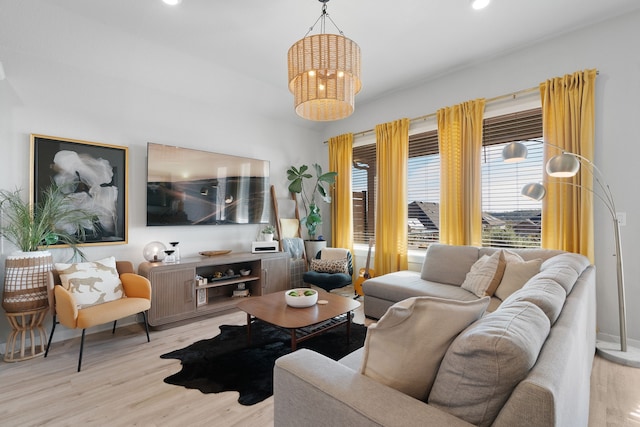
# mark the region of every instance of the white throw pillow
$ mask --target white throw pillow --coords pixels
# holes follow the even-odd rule
[[[123,288],[116,267],[115,257],[110,257],[98,261],[69,264],[61,263],[56,263],[55,267],[60,276],[61,284],[72,293],[79,308],[83,308],[102,303],[119,299],[124,296]]]
[[[518,254],[514,252],[507,250],[500,250],[500,257],[498,267],[494,276],[485,293],[488,296],[494,296],[496,290],[500,284],[503,277],[506,266],[507,263],[514,262],[524,262],[524,259]],[[491,307],[487,310],[493,311]]]
[[[524,286],[527,281],[540,272],[540,268],[542,264],[542,259],[533,259],[533,260],[521,262],[507,262],[502,280],[495,292],[496,297],[503,301],[510,295]]]
[[[484,255],[475,263],[474,263],[461,286],[463,288],[475,294],[476,296],[481,297],[485,296],[497,273],[500,266],[501,251],[496,251],[490,256]],[[500,279],[498,277],[498,284]]]
[[[342,248],[328,248],[326,247],[321,249],[321,254],[320,259],[325,260],[331,260],[344,259],[348,257],[349,250]]]
[[[520,263],[525,261],[519,254],[509,250],[502,250],[502,253],[506,263],[511,263],[515,262],[516,263]]]
[[[450,344],[460,332],[483,315],[489,303],[489,297],[471,301],[461,301],[442,299],[431,297],[413,297],[399,302],[390,307],[376,324],[369,326],[365,340],[361,373],[377,381],[418,399],[425,401],[428,396],[442,360]]]

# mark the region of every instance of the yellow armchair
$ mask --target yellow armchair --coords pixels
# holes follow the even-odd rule
[[[48,342],[44,358],[48,355],[56,325],[59,323],[70,329],[82,329],[82,336],[77,371],[81,370],[85,333],[87,328],[98,325],[113,322],[113,329],[111,333],[115,333],[117,320],[139,313],[143,315],[147,341],[150,342],[147,313],[151,305],[151,286],[149,280],[134,273],[132,262],[126,261],[116,261],[116,267],[121,282],[124,296],[115,300],[99,303],[82,308],[78,304],[72,291],[61,285],[60,274],[55,270],[49,274],[49,295],[53,318],[53,326]]]

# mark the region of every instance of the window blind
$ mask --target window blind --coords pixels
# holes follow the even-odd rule
[[[526,162],[508,164],[501,161],[502,149],[508,142],[542,138],[542,110],[537,108],[485,119],[483,124],[482,180],[483,218],[483,245],[513,247],[539,246],[540,226],[540,202],[529,201],[520,196],[520,189],[525,183],[542,181],[542,144],[535,142],[524,142],[530,151]],[[409,248],[414,249],[426,248],[430,242],[439,240],[440,165],[437,129],[409,136],[408,191],[407,200],[409,205],[408,232]],[[375,238],[375,223],[376,153],[375,144],[370,144],[353,148],[353,174],[354,242],[366,244],[370,238]]]

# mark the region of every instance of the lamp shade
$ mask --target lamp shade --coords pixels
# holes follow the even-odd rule
[[[522,161],[527,158],[528,150],[526,146],[520,142],[511,142],[503,148],[502,156],[505,163],[514,163]]]
[[[551,158],[547,163],[546,168],[547,174],[553,177],[572,177],[576,175],[580,168],[580,164],[578,159],[575,155],[568,153],[562,153]]]
[[[294,104],[296,113],[303,118],[316,121],[328,121],[341,119],[353,114],[354,108],[355,94],[361,90],[360,71],[360,48],[355,42],[341,35],[324,33],[306,37],[294,43],[288,52],[288,71],[289,89],[294,96]]]
[[[538,183],[529,183],[522,187],[521,194],[525,197],[538,201],[542,200],[546,194],[546,189],[542,184]]]

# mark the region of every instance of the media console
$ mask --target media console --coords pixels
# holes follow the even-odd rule
[[[152,298],[148,321],[152,327],[167,327],[172,323],[234,309],[240,298],[249,298],[290,288],[289,267],[289,254],[284,252],[274,253],[233,253],[209,257],[185,258],[175,263],[158,263],[142,262],[138,268],[138,273],[150,280],[152,288]],[[250,295],[249,297],[233,297],[234,291],[243,282]],[[196,276],[208,278],[215,277],[216,273],[222,273],[223,277],[216,278],[203,284],[198,283]],[[237,273],[241,270],[251,270],[250,275],[244,276],[237,274],[224,276],[229,269]]]

